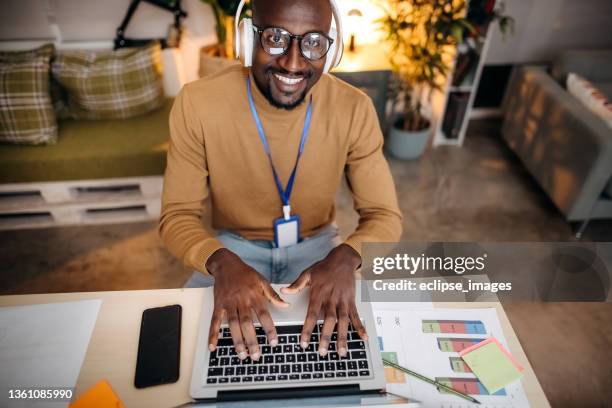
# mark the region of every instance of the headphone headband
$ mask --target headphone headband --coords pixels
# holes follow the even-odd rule
[[[234,21],[235,23],[234,42],[235,54],[236,58],[239,58],[240,52],[240,47],[239,28],[240,16],[244,7],[246,0],[241,0],[237,8],[237,9]]]
[[[253,51],[253,40],[252,23],[251,19],[246,19],[240,20],[240,16],[247,0],[241,0],[237,8],[235,19],[234,45],[236,58],[243,58],[245,66],[251,66],[251,57],[246,54]],[[335,0],[328,0],[332,9],[333,23],[335,23],[335,30],[332,25],[329,32],[335,40],[328,52],[325,62],[324,72],[326,72],[331,68],[338,66],[341,60],[343,52],[342,23],[340,12]],[[333,55],[328,55],[330,51]]]

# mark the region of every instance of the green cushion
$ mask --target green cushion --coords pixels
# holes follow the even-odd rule
[[[167,98],[161,108],[147,114],[129,119],[111,120],[66,120],[59,123],[59,139],[57,145],[34,146],[0,145],[0,183],[11,183],[77,180],[162,175],[165,169],[166,155],[169,137],[168,119],[173,100]]]
[[[56,143],[57,135],[57,123],[50,95],[49,66],[54,50],[54,44],[47,44],[34,50],[13,52],[0,52],[0,142],[32,145]]]
[[[51,67],[54,78],[67,94],[67,107],[59,111],[61,117],[76,119],[119,119],[135,117],[159,108],[164,101],[161,59],[161,46],[157,41],[143,47],[99,51],[77,50],[65,50],[57,53]]]

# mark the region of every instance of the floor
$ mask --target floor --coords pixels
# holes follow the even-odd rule
[[[495,120],[472,121],[463,148],[444,147],[428,150],[419,161],[407,162],[390,159],[390,166],[395,179],[399,200],[404,216],[404,240],[420,241],[570,241],[577,226],[568,224],[498,137],[499,122]],[[157,235],[155,222],[0,232],[0,294],[142,289],[181,287],[190,274],[163,247]],[[594,303],[557,303],[541,304],[516,302],[504,305],[510,319],[552,406],[607,406],[612,400],[612,304]],[[344,187],[339,193],[337,222],[345,233],[357,224],[348,190]],[[594,221],[588,226],[583,239],[591,241],[612,241],[612,221]]]

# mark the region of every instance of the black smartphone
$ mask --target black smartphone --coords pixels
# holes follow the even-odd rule
[[[134,384],[136,388],[143,388],[151,386],[176,382],[179,378],[181,325],[182,309],[180,305],[168,306],[148,309],[143,312],[141,323],[137,360]]]

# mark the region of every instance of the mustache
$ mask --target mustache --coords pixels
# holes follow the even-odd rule
[[[286,70],[282,69],[272,68],[267,68],[265,72],[270,75],[277,74],[284,75],[290,77],[303,77],[306,79],[312,78],[311,77],[315,74],[311,71],[306,71],[290,72]]]

